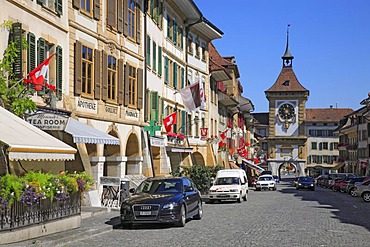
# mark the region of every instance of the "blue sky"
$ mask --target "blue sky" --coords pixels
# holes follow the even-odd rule
[[[323,108],[332,107],[359,109],[361,100],[365,98],[370,90],[370,0],[235,0],[231,1],[219,0],[193,0],[207,19],[224,32],[223,38],[212,41],[222,56],[235,56],[240,73],[240,79],[244,89],[243,96],[249,98],[255,106],[255,112],[268,112],[268,102],[264,93],[276,80],[282,68],[282,56],[285,50],[287,25],[290,24],[290,32],[289,45],[291,53],[294,57],[293,64],[293,69],[300,83],[311,92],[306,105],[307,108]]]

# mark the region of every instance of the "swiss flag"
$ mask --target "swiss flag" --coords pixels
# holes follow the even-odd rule
[[[170,132],[171,130],[172,125],[176,124],[176,112],[174,112],[168,116],[167,117],[163,119],[163,123],[165,128],[167,132]]]
[[[246,157],[248,154],[248,152],[245,146],[242,147],[237,149],[238,153],[241,157]]]
[[[42,86],[44,83],[45,78],[49,68],[49,62],[52,57],[53,57],[54,53],[51,55],[39,65],[29,73],[29,75],[31,78],[31,80],[35,87],[35,90],[38,91],[42,89]]]
[[[221,132],[220,136],[223,141],[226,137],[226,134],[228,130],[229,129],[226,129],[222,132]]]

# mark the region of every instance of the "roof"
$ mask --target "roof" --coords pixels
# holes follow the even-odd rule
[[[251,115],[257,120],[259,124],[265,125],[269,125],[269,114],[268,112],[266,113],[252,113]]]
[[[0,106],[0,141],[8,145],[7,151],[10,160],[73,160],[77,150],[73,148],[61,141],[13,114]]]
[[[306,114],[305,121],[308,122],[339,122],[345,116],[353,112],[353,110],[349,108],[314,108],[310,109],[306,109]]]
[[[310,92],[300,84],[292,68],[293,67],[283,67],[276,81],[269,89],[265,91],[265,93],[270,92],[285,92],[289,91],[302,92]]]
[[[220,66],[226,67],[229,66],[234,65],[233,63],[227,60],[220,55],[215,47],[212,42],[209,42],[208,49],[209,55],[209,59],[213,61],[212,62]]]

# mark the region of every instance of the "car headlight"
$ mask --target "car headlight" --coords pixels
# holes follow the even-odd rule
[[[299,183],[297,184],[300,186],[303,184]]]
[[[312,184],[309,186],[314,186],[314,184]]]
[[[173,210],[176,206],[177,208],[178,203],[174,202],[166,204],[163,206],[163,209],[168,209]]]
[[[238,192],[238,189],[230,189],[230,192]]]

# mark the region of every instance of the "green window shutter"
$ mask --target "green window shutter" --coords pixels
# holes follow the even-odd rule
[[[57,46],[56,49],[56,88],[56,96],[60,101],[62,98],[62,87],[63,69],[63,57],[62,48],[59,46]]]
[[[151,106],[150,119],[155,121],[158,122],[158,92],[156,91],[152,91],[150,94]]]
[[[62,2],[64,1],[60,0],[56,0],[55,3],[55,10],[58,15],[62,15],[63,7]]]
[[[146,47],[147,51],[147,66],[150,66],[151,64],[151,58],[150,54],[152,53],[150,53],[151,47],[151,39],[149,35],[147,35],[147,49]]]
[[[160,114],[159,118],[161,121],[164,117],[164,99],[162,96],[160,99],[160,107],[159,105]]]
[[[182,66],[181,71],[181,88],[184,88],[185,86],[185,70]]]
[[[153,19],[154,18],[154,14],[153,16],[154,10],[154,0],[150,0],[150,15]]]
[[[39,38],[38,42],[37,43],[37,53],[38,51],[37,58],[37,65],[41,64],[46,58],[46,42],[43,38]],[[45,94],[45,87],[42,87],[42,90],[38,91],[39,96],[40,95]]]
[[[156,71],[157,70],[156,65],[156,56],[157,46],[155,42],[153,40],[153,60],[152,58],[153,62],[153,66],[152,64],[153,71]]]
[[[180,27],[180,36],[181,40],[180,41],[180,46],[182,50],[184,47],[183,31],[183,29],[184,28]]]
[[[177,43],[177,23],[174,19],[173,21],[173,41],[176,46]]]
[[[34,34],[30,32],[27,35],[28,48],[27,53],[27,71],[28,73],[32,71],[36,66],[36,38]]]
[[[16,52],[16,56],[13,63],[13,69],[14,77],[16,80],[20,80],[23,76],[22,61],[22,24],[18,22],[12,24],[12,35],[13,41],[17,50]]]
[[[167,37],[170,38],[171,38],[171,27],[170,23],[171,23],[170,17],[171,16],[167,15]]]
[[[181,120],[182,118],[181,127],[181,133],[184,134],[186,133],[186,118],[187,120],[186,115],[186,111],[183,111],[182,109],[181,114]]]
[[[177,86],[177,64],[175,61],[173,64],[173,72],[174,70],[173,75],[173,85],[176,90]]]
[[[168,57],[165,57],[165,60],[164,71],[165,69],[164,74],[165,72],[164,76],[164,80],[165,84],[168,84],[169,78],[169,70],[168,66],[169,64]]]
[[[162,76],[162,47],[158,46],[158,75],[161,76]]]
[[[159,26],[162,30],[163,26],[163,2],[161,1],[159,1],[158,10],[158,15],[159,21],[158,19],[159,25]]]

